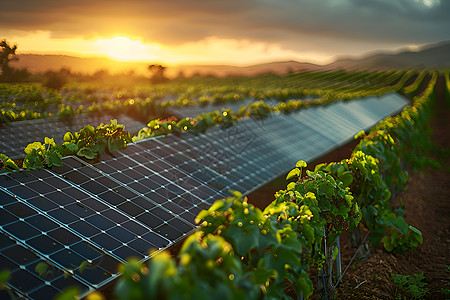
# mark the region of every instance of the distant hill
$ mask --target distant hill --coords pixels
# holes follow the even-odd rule
[[[153,62],[146,63],[136,62],[120,62],[104,58],[81,58],[72,56],[60,55],[50,55],[22,54],[16,56],[20,59],[12,63],[12,66],[19,68],[27,68],[30,72],[37,73],[41,73],[50,70],[58,70],[62,68],[67,68],[74,72],[87,73],[93,73],[100,70],[108,70],[112,73],[128,72],[131,70],[138,74],[148,74],[147,66]],[[195,74],[202,75],[226,76],[231,75],[242,75],[247,76],[265,73],[285,74],[290,72],[309,71],[321,69],[320,66],[309,63],[301,63],[294,61],[287,61],[285,62],[275,62],[242,67],[226,65],[189,65],[169,66],[166,70],[167,76],[174,77],[182,74],[185,76],[191,76]]]
[[[404,68],[408,69],[419,68],[450,68],[450,41],[422,46],[418,51],[384,52],[374,53],[360,58],[352,57],[338,59],[334,62],[327,65],[319,65],[303,62],[290,61],[266,63],[242,67],[226,65],[191,65],[169,66],[166,71],[166,76],[173,77],[180,75],[191,76],[195,74],[220,76],[237,75],[243,75],[247,76],[266,73],[285,74],[291,72],[341,69],[346,70],[383,70]],[[155,62],[144,63],[136,62],[120,62],[104,58],[84,58],[62,55],[49,55],[21,54],[18,61],[12,63],[12,67],[25,68],[34,73],[50,70],[58,70],[64,67],[76,72],[90,74],[100,70],[108,70],[112,73],[128,72],[131,70],[138,74],[148,74],[147,65]]]
[[[254,75],[267,73],[286,74],[291,72],[308,71],[313,71],[322,69],[321,66],[310,63],[304,63],[293,61],[286,61],[284,62],[274,62],[241,67],[237,66],[221,65],[194,65],[178,66],[174,68],[179,72],[182,71],[186,76],[190,76],[194,74],[205,75],[216,75],[220,76],[237,75],[249,76]]]
[[[408,69],[421,68],[450,68],[450,41],[433,44],[429,44],[422,47],[417,51],[404,50],[397,53],[389,52],[381,52],[373,54],[360,58],[346,58],[338,59],[334,62],[324,67],[327,69],[335,69],[354,70],[358,69],[371,70],[378,70],[399,69],[404,68]]]
[[[74,72],[89,73],[93,73],[100,70],[108,70],[113,73],[124,72],[131,70],[136,70],[137,73],[143,67],[142,73],[146,71],[146,64],[131,62],[120,62],[105,58],[99,58],[95,57],[89,58],[82,58],[73,56],[61,55],[49,55],[27,54],[21,54],[17,56],[19,60],[12,63],[11,65],[17,68],[22,68],[26,67],[29,71],[34,73],[39,72],[45,72],[49,70],[55,71],[66,67]]]

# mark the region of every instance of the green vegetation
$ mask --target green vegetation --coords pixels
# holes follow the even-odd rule
[[[401,154],[405,161],[421,168],[429,161],[419,158],[426,154],[430,144],[421,145],[429,133],[427,122],[437,77],[435,72],[426,90],[415,101],[413,107],[408,107],[398,116],[384,120],[367,134],[362,133],[356,137],[361,139],[350,159],[316,166],[315,172],[307,172],[306,177],[301,177],[304,162],[299,162],[296,168],[288,174],[288,178],[299,178],[296,182],[290,183],[285,191],[277,192],[275,201],[262,212],[255,208],[238,194],[225,200],[219,200],[207,211],[202,211],[197,218],[204,220],[197,236],[186,242],[183,248],[207,249],[207,246],[190,246],[193,242],[203,244],[203,240],[219,236],[226,239],[234,251],[227,253],[241,259],[241,266],[236,268],[237,278],[242,279],[242,269],[246,270],[245,284],[241,284],[241,291],[247,291],[250,298],[265,297],[287,298],[279,282],[288,283],[297,294],[308,297],[312,292],[312,283],[306,272],[312,265],[324,269],[324,286],[319,283],[316,287],[323,297],[334,296],[329,268],[334,257],[333,242],[342,230],[353,230],[361,220],[371,232],[371,241],[376,247],[381,241],[386,250],[401,252],[414,249],[423,241],[420,231],[406,223],[402,216],[394,213],[388,201],[391,195],[389,187],[401,188],[406,184],[407,176],[402,165],[396,161]],[[148,267],[150,271],[161,259],[171,266],[174,275],[186,268],[193,270],[210,266],[213,271],[221,267],[218,261],[192,260],[181,250],[179,266],[165,255],[156,255]],[[134,294],[149,297],[145,288],[135,281],[130,287],[133,276],[144,276],[138,272],[143,266],[137,265],[134,272],[124,268],[124,275],[115,290],[124,300]],[[169,292],[192,296],[205,282],[194,276],[199,281],[191,282],[187,292],[171,282],[180,282],[169,276],[167,291],[163,285],[156,289],[162,296]],[[229,283],[231,273],[224,273],[225,284]],[[326,238],[330,249],[323,249],[322,242]],[[270,242],[275,232],[277,243]],[[248,280],[257,288],[248,287]]]
[[[39,85],[0,85],[3,98],[1,120],[10,121],[29,118],[51,116],[50,110],[55,106],[59,108],[58,117],[65,119],[73,117],[77,113],[102,111],[115,114],[124,112],[141,120],[156,116],[133,140],[188,131],[200,133],[213,126],[229,127],[242,118],[264,119],[274,112],[288,113],[313,105],[324,105],[353,98],[395,91],[414,94],[427,76],[431,78],[424,92],[414,98],[413,105],[405,108],[399,116],[386,118],[368,132],[358,134],[359,143],[348,159],[317,165],[313,171],[302,172],[307,164],[300,160],[286,178],[296,180],[287,185],[286,189],[277,192],[274,201],[263,211],[253,206],[238,192],[234,192],[233,197],[216,201],[209,209],[199,213],[197,221],[203,225],[184,242],[177,260],[164,252],[156,255],[145,265],[133,260],[121,267],[122,276],[115,289],[120,299],[166,299],[185,298],[208,299],[212,297],[258,299],[262,298],[287,299],[286,289],[293,290],[297,297],[310,297],[315,287],[321,295],[330,299],[334,296],[332,265],[336,255],[335,239],[344,231],[354,231],[361,223],[363,230],[370,230],[370,240],[373,246],[383,245],[386,251],[400,253],[414,249],[424,241],[421,232],[405,221],[400,210],[393,210],[389,201],[394,192],[405,187],[408,177],[405,165],[421,168],[428,165],[438,166],[426,156],[433,147],[429,142],[429,120],[438,74],[402,70],[393,72],[309,72],[285,75],[264,75],[247,78],[201,78],[179,79],[149,87],[109,92],[89,85],[75,87],[69,84],[59,92],[44,89]],[[26,146],[23,168],[32,169],[61,164],[61,158],[67,155],[76,155],[88,159],[98,158],[102,154],[125,148],[132,139],[122,126],[113,120],[110,125],[88,126],[76,133],[66,133],[63,145],[57,145],[50,138]],[[234,112],[230,110],[207,112],[196,117],[177,119],[167,116],[167,106],[206,105],[212,103],[237,102],[249,97],[258,100]],[[392,279],[402,287],[405,282],[418,289],[409,291],[413,297],[426,292],[419,277],[396,277]],[[19,170],[17,164],[4,155],[0,155],[4,167],[1,172]],[[318,283],[314,286],[308,274],[311,267],[321,271]],[[417,76],[413,84],[403,87],[412,76]],[[275,99],[279,102],[271,106],[263,100]],[[447,88],[449,84],[447,71],[445,79]],[[178,100],[166,100],[173,95]]]
[[[402,291],[406,292],[414,299],[422,299],[428,293],[428,289],[424,287],[428,284],[422,281],[426,278],[422,273],[418,274],[413,274],[412,276],[408,275],[394,274],[390,274],[393,281]],[[395,299],[410,299],[401,295],[397,295]]]
[[[124,125],[117,124],[117,120],[111,120],[111,124],[101,124],[95,128],[92,126],[88,125],[78,132],[73,133],[67,132],[64,137],[64,143],[61,145],[57,145],[52,138],[44,138],[44,144],[37,142],[31,143],[26,147],[24,151],[26,155],[23,161],[23,168],[27,170],[32,170],[40,168],[55,166],[62,166],[62,157],[70,155],[76,155],[88,159],[93,159],[97,158],[104,153],[109,153],[126,148],[127,143],[131,142],[131,138],[128,132],[124,130]],[[3,154],[0,154],[0,158],[2,162],[3,166],[0,173],[10,172],[20,170],[15,162]]]

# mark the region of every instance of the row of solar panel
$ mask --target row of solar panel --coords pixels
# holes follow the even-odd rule
[[[71,283],[80,287],[84,294],[101,286],[117,276],[117,264],[132,256],[142,259],[149,259],[149,249],[164,249],[195,229],[194,219],[200,210],[208,208],[214,200],[224,196],[153,156],[148,151],[132,144],[128,150],[133,152],[131,157],[121,152],[116,158],[103,156],[104,160],[92,166],[74,158],[65,158],[63,167],[53,168],[53,170],[39,170],[23,173],[16,173],[0,176],[0,206],[0,227],[6,238],[0,245],[0,256],[6,268],[11,270],[11,286],[33,298],[39,298],[42,289],[47,293],[51,290],[61,293],[57,280]],[[51,272],[60,275],[55,277],[39,274],[35,270],[37,265],[46,261],[51,268]],[[22,253],[29,253],[30,258],[21,261]],[[109,262],[109,270],[101,266],[104,261]],[[69,281],[63,274],[72,274]],[[83,268],[84,262],[89,262],[89,267]],[[25,277],[34,278],[24,282]],[[5,236],[13,238],[15,242]]]
[[[31,298],[49,298],[49,294],[58,293],[67,285],[79,285],[84,295],[117,277],[117,265],[132,255],[145,261],[150,258],[148,249],[164,249],[196,229],[194,219],[200,210],[208,208],[215,200],[227,196],[228,188],[248,193],[288,170],[300,159],[310,161],[349,139],[357,132],[373,125],[388,114],[398,112],[407,102],[395,96],[379,100],[367,99],[308,109],[290,115],[274,114],[262,121],[246,119],[225,130],[216,127],[201,135],[185,134],[150,139],[133,144],[111,156],[105,155],[91,164],[72,157],[64,158],[64,166],[46,170],[14,173],[0,176],[0,266],[11,270],[10,286]]]
[[[86,125],[98,126],[100,123],[109,124],[111,119],[115,119],[111,116],[106,114],[99,116],[92,116],[85,113],[80,115],[75,115],[74,119],[69,121],[61,120],[55,117],[43,119],[28,120],[12,122],[0,125],[0,152],[7,155],[12,158],[22,158],[25,156],[24,149],[29,143],[36,142],[43,142],[45,137],[49,137],[54,138],[55,142],[59,144],[63,143],[63,137],[66,132],[73,132],[81,130]],[[117,118],[119,124],[124,124],[126,129],[132,134],[136,133],[145,126],[145,125],[125,115],[121,115]]]

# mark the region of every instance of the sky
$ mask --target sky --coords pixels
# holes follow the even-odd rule
[[[450,40],[450,0],[126,0],[0,0],[0,37],[18,45],[17,53],[62,54],[86,57],[101,56],[124,61],[144,61],[168,64],[218,64],[247,65],[265,62],[291,60],[324,64],[333,61],[336,57],[352,55],[359,56],[378,50],[397,50],[406,47],[411,49],[424,44]]]

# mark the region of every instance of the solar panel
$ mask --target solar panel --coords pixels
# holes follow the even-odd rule
[[[158,200],[164,204],[151,201],[150,198],[156,199],[157,194],[143,194],[142,191],[136,191],[137,186],[146,187],[136,180],[126,175],[133,171],[129,166],[120,164],[117,160],[111,160],[108,164],[102,163],[102,165],[115,169],[118,180],[112,176],[108,176],[92,167],[74,158],[69,157],[63,160],[64,167],[54,167],[53,171],[62,175],[64,179],[83,189],[99,198],[102,204],[107,204],[114,208],[115,212],[121,213],[115,217],[119,221],[125,218],[133,221],[133,225],[138,226],[134,223],[147,226],[163,236],[168,237],[170,241],[176,241],[189,231],[193,231],[195,227],[187,223],[182,222],[179,216],[164,206],[170,198],[159,197]],[[120,234],[124,237],[120,241],[127,244],[133,237],[128,231],[120,230]],[[116,234],[112,235],[117,237],[118,229],[114,229]],[[137,178],[145,178],[144,174]]]
[[[11,274],[10,285],[17,290],[33,299],[47,299],[57,293],[61,293],[63,289],[70,285],[78,286],[83,293],[89,292],[117,276],[117,266],[120,260],[103,251],[96,245],[76,233],[60,220],[64,215],[59,215],[59,219],[52,217],[57,209],[42,211],[27,201],[33,198],[23,198],[16,195],[12,196],[3,189],[0,193],[1,204],[0,253],[1,267],[10,270]],[[4,181],[6,177],[12,191],[16,183],[20,184],[21,180],[12,176],[1,176]],[[81,266],[84,261],[89,265],[83,271]],[[27,190],[24,194],[31,196],[31,192]],[[67,222],[65,218],[61,219]]]
[[[355,134],[405,106],[407,101],[394,94],[382,99],[372,98],[307,109],[291,114],[273,113],[265,120],[244,119],[227,129],[215,127],[202,134],[185,133],[140,141],[110,155],[103,154],[98,160],[87,162],[75,157],[65,157],[61,167],[0,175],[0,266],[11,271],[10,286],[22,295],[34,299],[46,299],[72,285],[79,286],[83,296],[118,277],[117,265],[132,255],[144,262],[151,257],[150,249],[160,251],[170,246],[195,230],[194,218],[203,209],[207,209],[215,200],[228,196],[228,190],[233,189],[247,194],[286,172],[300,159],[311,161],[352,138]]]
[[[90,179],[83,181],[83,172],[70,171],[66,173],[73,181],[68,180],[48,170],[38,170],[30,172],[16,173],[0,176],[1,222],[1,233],[6,236],[10,236],[28,247],[27,252],[33,253],[33,261],[43,260],[56,267],[55,272],[72,274],[74,282],[81,286],[82,292],[88,292],[98,288],[117,276],[117,264],[132,256],[142,259],[149,259],[149,249],[162,249],[172,244],[173,240],[157,232],[158,227],[153,231],[153,226],[146,224],[143,214],[131,217],[126,213],[134,212],[132,206],[126,206],[132,202],[126,201],[116,207],[111,204],[113,200],[107,201],[88,192],[85,182],[96,182]],[[37,284],[29,289],[13,283],[22,281],[22,270],[27,264],[11,268],[11,286],[33,298],[30,294],[44,285],[54,286],[53,282],[39,276],[34,280]],[[1,250],[3,257],[9,261],[17,261],[16,255],[17,251]],[[63,168],[76,165],[76,161],[70,157]],[[90,265],[81,272],[80,265],[86,260]]]
[[[230,109],[234,112],[237,113],[242,106],[246,106],[254,102],[259,101],[254,98],[244,98],[246,99],[239,100],[235,102],[213,103],[209,103],[205,105],[198,104],[191,106],[172,106],[167,109],[172,114],[180,118],[191,117],[189,118],[194,118],[200,114],[206,112],[211,112],[216,110],[221,111],[224,109]],[[272,106],[280,102],[273,99],[265,99],[264,102]]]
[[[0,152],[7,155],[12,158],[22,158],[25,156],[24,149],[28,144],[37,141],[42,142],[45,137],[52,137],[57,144],[62,144],[64,134],[69,131],[72,132],[81,130],[86,125],[98,126],[100,123],[109,124],[111,119],[116,119],[109,115],[94,116],[85,114],[75,115],[73,120],[68,121],[60,120],[56,117],[43,119],[28,120],[12,122],[0,125]],[[125,115],[121,115],[117,118],[119,124],[124,124],[126,129],[132,134],[137,133],[145,125]]]

